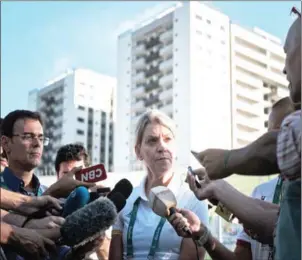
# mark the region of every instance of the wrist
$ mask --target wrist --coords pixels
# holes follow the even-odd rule
[[[216,241],[214,237],[213,237],[211,233],[210,233],[209,237],[205,244],[204,243],[204,248],[205,248],[207,252],[211,252],[215,250],[216,246]]]

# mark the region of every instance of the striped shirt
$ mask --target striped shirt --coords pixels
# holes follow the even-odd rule
[[[277,147],[277,159],[279,168],[282,176],[286,179],[290,179],[291,180],[301,178],[301,110],[299,110],[294,112],[285,118],[282,123],[280,131],[278,136]]]

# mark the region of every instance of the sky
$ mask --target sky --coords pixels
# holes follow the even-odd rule
[[[87,68],[111,76],[116,76],[117,70],[117,36],[135,25],[139,21],[144,20],[174,4],[176,2],[166,2],[162,1],[154,2],[127,2],[117,1],[113,2],[79,1],[70,2],[64,1],[49,2],[37,1],[28,2],[2,1],[1,6],[1,117],[16,109],[27,109],[28,92],[33,89],[43,87],[46,81],[58,76],[68,68]],[[294,18],[290,13],[292,6],[300,7],[299,1],[270,2],[260,1],[251,2],[247,1],[230,1],[212,2],[208,1],[208,4],[228,15],[232,21],[245,27],[251,28],[256,26],[278,37],[284,42],[287,31]]]

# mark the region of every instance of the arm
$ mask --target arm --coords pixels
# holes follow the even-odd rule
[[[226,182],[222,180],[217,180],[219,181],[215,181],[217,185],[214,190],[214,197],[218,200],[230,210],[244,225],[251,229],[256,233],[260,235],[266,234],[266,236],[262,238],[271,240],[277,219],[277,215],[279,210],[279,206],[275,204],[264,201],[246,196],[238,191]]]
[[[111,238],[111,228],[107,230],[106,231],[104,237],[102,238],[98,247],[96,250],[96,254],[97,254],[99,260],[107,260],[109,257],[109,253]]]
[[[0,197],[0,201],[1,207],[7,210],[12,210],[25,215],[29,215],[41,209],[46,208],[44,209],[51,208],[59,211],[63,208],[60,206],[60,202],[56,199],[49,196],[45,196],[35,197],[28,196],[6,190],[7,189],[0,188],[1,195]]]
[[[119,214],[115,223],[112,228],[112,236],[109,251],[109,260],[122,260],[123,258],[123,249],[124,251],[123,244],[123,238],[122,238],[124,226],[123,217],[123,209]]]
[[[271,131],[266,133],[246,147],[239,149],[231,150],[230,152],[228,161],[226,166],[226,170],[228,173],[228,175],[235,173],[243,175],[264,175],[273,174],[279,171],[277,160],[276,152],[277,148],[277,139],[279,131]]]
[[[190,238],[184,238],[182,241],[180,251],[180,260],[193,259],[197,259],[196,256],[197,252],[196,251],[196,247],[192,239]],[[200,247],[197,248],[198,252],[199,258],[201,260],[203,260],[205,256],[205,249]]]
[[[122,260],[123,258],[123,247],[122,234],[120,233],[118,233],[114,230],[113,229],[112,237],[110,245],[109,256],[109,260]]]

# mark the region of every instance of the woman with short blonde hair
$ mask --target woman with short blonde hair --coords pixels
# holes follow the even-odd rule
[[[193,240],[179,237],[168,222],[154,213],[150,207],[148,201],[148,195],[152,187],[161,186],[166,186],[173,192],[177,199],[178,207],[186,208],[194,212],[208,226],[208,209],[206,203],[197,200],[195,196],[190,190],[187,184],[182,180],[182,176],[174,170],[176,145],[175,136],[175,125],[173,120],[163,113],[157,110],[149,110],[142,115],[137,123],[135,143],[135,151],[138,159],[143,162],[146,167],[147,171],[146,177],[142,181],[140,185],[134,189],[127,201],[126,205],[119,215],[117,222],[113,227],[112,240],[110,250],[110,260],[132,259],[137,260],[155,259],[192,260],[197,259],[197,252],[200,260],[204,258],[204,249],[196,249]]]

